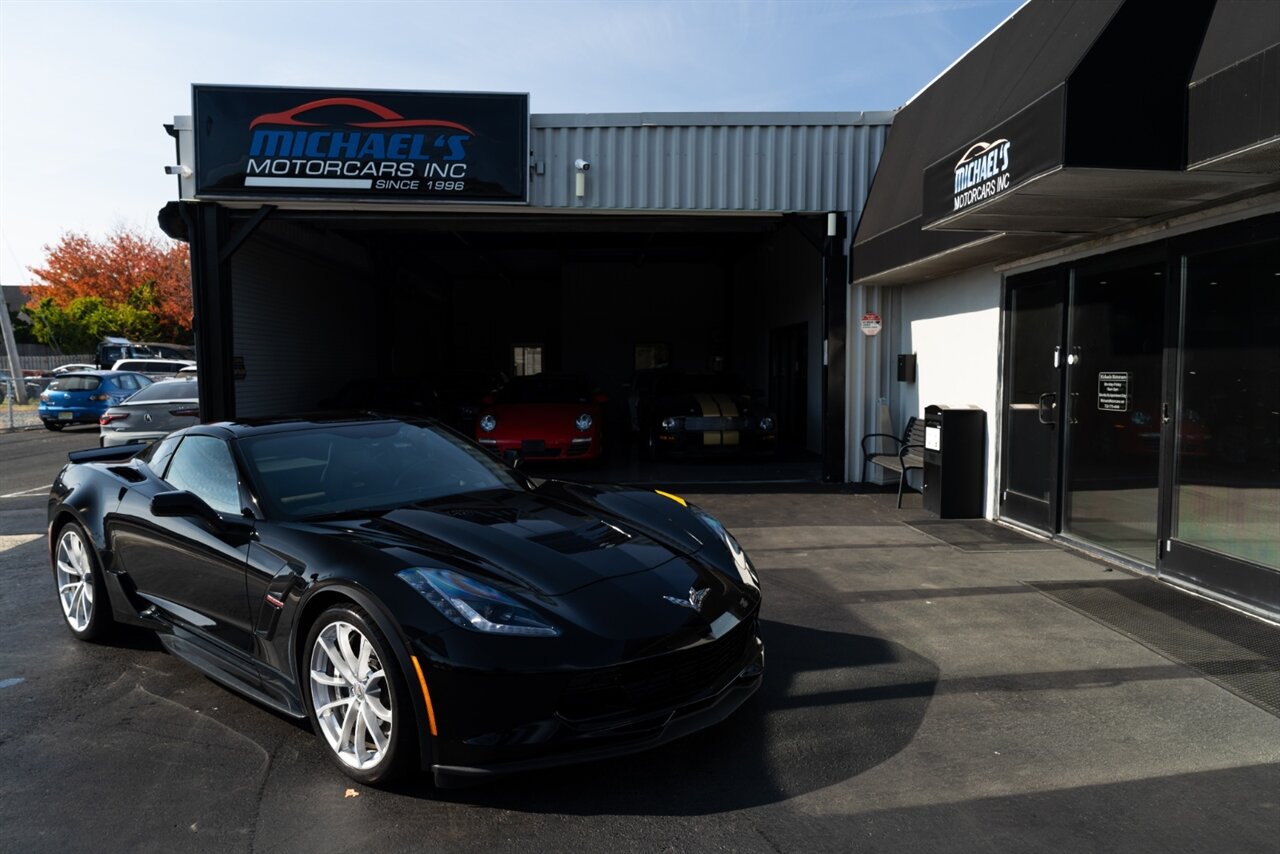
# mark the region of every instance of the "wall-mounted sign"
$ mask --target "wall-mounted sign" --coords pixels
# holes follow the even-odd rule
[[[983,141],[973,144],[961,157],[954,167],[954,189],[953,210],[959,211],[978,201],[991,197],[1007,189],[1011,182],[1010,166],[1011,160],[1010,154],[1012,143],[1006,139],[998,139],[990,142]]]
[[[1098,376],[1098,402],[1097,407],[1100,411],[1127,412],[1129,408],[1130,393],[1128,372],[1100,372]]]
[[[1064,119],[1065,87],[1058,87],[991,130],[929,166],[924,172],[923,227],[946,228],[949,220],[961,220],[963,214],[1014,189],[1020,184],[1063,164],[1062,128]]]
[[[863,334],[870,337],[879,334],[882,328],[881,316],[874,312],[867,312],[861,317],[860,328]]]
[[[197,197],[313,197],[389,200],[491,202],[526,202],[528,197],[528,95],[517,94],[396,92],[196,85],[193,89]]]

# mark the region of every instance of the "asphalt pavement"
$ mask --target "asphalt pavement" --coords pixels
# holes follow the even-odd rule
[[[1280,717],[1169,652],[1189,634],[1213,631],[1143,614],[1164,638],[1125,633],[1064,600],[1061,590],[1107,590],[1143,583],[1090,559],[985,523],[941,527],[919,509],[918,495],[897,512],[893,495],[801,485],[705,487],[685,495],[725,520],[752,556],[762,575],[767,668],[762,691],[724,724],[647,754],[512,778],[481,788],[435,791],[426,777],[386,791],[353,784],[329,764],[308,728],[221,689],[139,633],[108,646],[78,643],[65,630],[47,564],[43,494],[69,450],[96,445],[96,430],[34,431],[0,435],[0,793],[0,851],[702,851],[1215,851],[1276,851],[1280,832]],[[1218,639],[1218,653],[1268,686],[1280,679],[1280,659]]]

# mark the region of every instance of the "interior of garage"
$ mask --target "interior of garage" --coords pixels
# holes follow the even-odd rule
[[[822,449],[823,217],[790,215],[615,215],[363,214],[277,210],[246,226],[253,213],[233,213],[229,225],[247,234],[227,263],[235,416],[248,417],[313,410],[332,404],[341,388],[366,383],[411,389],[418,381],[441,388],[465,376],[473,390],[495,378],[539,371],[580,375],[607,398],[606,465],[598,468],[603,479],[644,481],[658,475],[643,462],[629,429],[628,399],[637,369],[668,367],[693,374],[729,372],[755,400],[763,399],[776,415],[782,447],[768,458],[662,465],[662,480],[817,479]],[[387,409],[405,405],[405,400],[386,400]]]

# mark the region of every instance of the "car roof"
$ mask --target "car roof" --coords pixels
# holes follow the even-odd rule
[[[67,371],[57,376],[56,379],[62,379],[79,376],[96,376],[102,378],[113,378],[117,376],[128,375],[140,375],[141,372],[109,369],[93,369],[85,370]]]
[[[172,364],[176,364],[184,366],[193,366],[196,364],[195,360],[179,359],[156,356],[136,356],[132,357],[128,357],[117,360],[116,364],[135,362],[142,362]]]

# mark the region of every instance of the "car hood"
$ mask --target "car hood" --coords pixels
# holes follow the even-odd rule
[[[361,520],[347,519],[316,526],[383,550],[395,550],[406,565],[455,567],[494,577],[545,595],[561,595],[605,579],[621,577],[657,567],[684,553],[671,542],[660,542],[625,520],[568,501],[535,493],[503,490],[469,494],[424,502]]]

